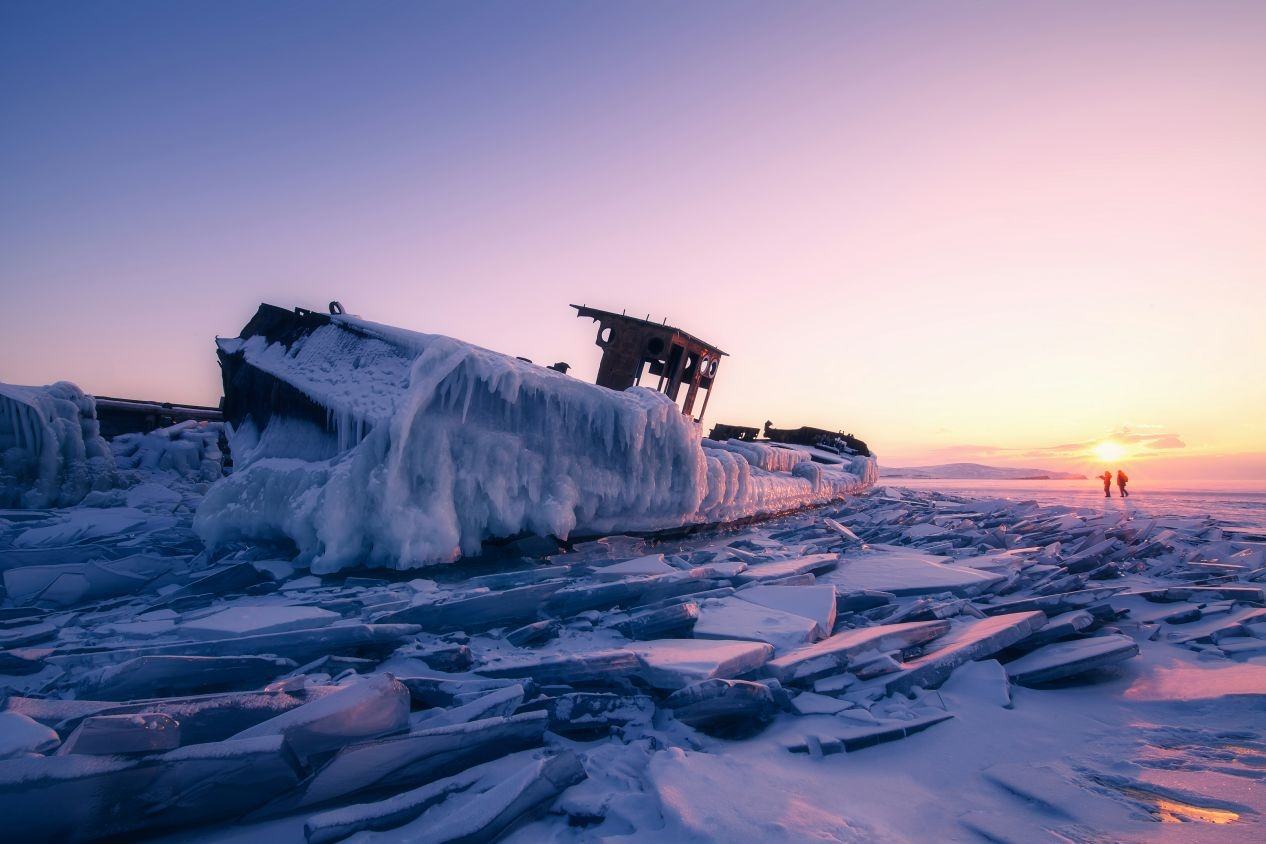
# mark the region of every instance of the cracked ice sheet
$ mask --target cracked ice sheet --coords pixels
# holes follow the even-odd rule
[[[791,819],[784,834],[772,823],[765,836],[777,841],[837,823],[868,832],[870,840],[926,838],[929,828],[947,839],[970,839],[967,823],[1021,840],[1033,829],[1097,829],[1099,838],[1132,841],[1190,838],[1196,834],[1229,840],[1262,839],[1260,818],[1249,812],[1230,826],[1156,823],[1139,810],[1116,818],[1129,804],[1088,787],[1078,768],[1156,788],[1166,785],[1192,795],[1204,793],[1196,780],[1207,779],[1216,789],[1227,784],[1213,775],[1229,755],[1244,754],[1263,741],[1256,707],[1261,695],[1259,664],[1231,662],[1211,655],[1204,658],[1161,637],[1154,643],[1138,637],[1143,654],[1124,664],[1121,675],[1089,685],[1040,691],[1016,688],[1014,709],[1005,711],[997,702],[996,678],[960,669],[938,693],[919,697],[935,707],[941,698],[956,717],[930,731],[893,743],[816,761],[786,753],[781,744],[813,732],[830,736],[845,721],[833,716],[782,717],[766,732],[746,741],[716,741],[667,725],[650,732],[661,746],[680,747],[684,755],[707,755],[700,780],[749,797],[735,815],[757,825],[778,813],[778,795],[767,796],[758,785],[767,781],[795,795],[801,815]],[[510,841],[572,840],[586,833],[631,836],[631,840],[663,840],[686,823],[659,804],[660,781],[619,765],[619,776],[603,780],[613,802],[629,792],[646,798],[623,809],[628,829],[615,821],[579,832],[554,815],[513,834]],[[302,841],[302,816],[272,824],[214,827],[201,840]],[[1032,788],[1065,783],[1045,793],[1057,795],[1059,814],[1040,810],[984,775],[1005,758],[1008,783],[1036,765]],[[744,532],[758,556],[777,556],[780,544],[794,553],[810,553],[803,537],[769,540],[792,526],[812,525],[802,516]],[[622,640],[609,630],[573,621],[554,646],[561,653],[619,647]],[[99,626],[131,619],[133,612],[125,604],[121,609],[83,614],[64,636],[93,636]],[[320,587],[321,600],[345,599],[365,593],[362,585],[323,585],[300,569],[285,586],[303,578]],[[1122,759],[1182,764],[1182,781],[1120,764]],[[678,804],[685,810],[707,814],[708,791],[686,787]],[[471,638],[477,656],[490,652],[516,653],[493,633]],[[270,600],[236,595],[215,600],[209,611]],[[1237,804],[1264,805],[1248,781],[1233,798]],[[887,720],[903,702],[892,697],[874,709]],[[723,822],[702,840],[734,840]],[[663,751],[653,755],[657,771],[678,765]],[[1161,581],[1130,575],[1133,585],[1156,587]],[[647,550],[613,555],[613,563],[645,554]],[[435,674],[420,663],[409,674]],[[624,746],[609,740],[593,745],[604,749]],[[1182,630],[1184,625],[1162,626],[1162,633]],[[289,601],[318,594],[293,592]],[[196,610],[184,613],[187,620],[205,614]],[[1257,702],[1242,699],[1245,693],[1258,693]],[[1006,510],[996,517],[1015,520]],[[1023,590],[1007,597],[1025,598]],[[397,583],[400,595],[410,588]]]
[[[636,826],[628,841],[690,840],[731,844],[736,840],[801,841],[810,840],[877,841],[976,840],[964,825],[986,818],[1012,840],[1029,841],[1044,828],[1073,838],[1135,842],[1208,840],[1225,841],[1259,840],[1266,828],[1259,816],[1246,812],[1238,823],[1219,828],[1208,824],[1164,824],[1083,776],[1079,769],[1126,776],[1146,784],[1170,782],[1165,773],[1120,766],[1150,748],[1138,725],[1187,723],[1199,726],[1199,736],[1217,750],[1218,731],[1243,732],[1251,707],[1226,711],[1149,704],[1145,709],[1132,705],[1125,691],[1174,653],[1194,671],[1202,670],[1195,655],[1161,643],[1159,656],[1136,658],[1122,676],[1095,685],[1046,691],[1015,688],[1015,709],[1004,709],[990,696],[962,688],[941,692],[956,717],[930,730],[893,743],[821,759],[785,752],[779,742],[841,729],[841,718],[825,715],[779,719],[770,729],[749,741],[706,741],[702,752],[671,748],[652,755],[644,786],[656,799],[627,821]],[[505,840],[520,844],[547,839],[570,840],[565,820],[550,818],[522,828]],[[1005,759],[1007,779],[1055,802],[1049,810],[999,784],[998,764]],[[1246,779],[1233,799],[1238,804],[1257,799],[1261,787]],[[1198,768],[1217,768],[1217,759],[1201,761],[1193,751],[1182,757]],[[1184,794],[1195,791],[1184,779]],[[1171,735],[1164,729],[1153,740]]]

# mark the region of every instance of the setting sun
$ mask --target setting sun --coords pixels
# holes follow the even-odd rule
[[[1100,443],[1094,447],[1093,451],[1095,455],[1099,460],[1110,463],[1122,459],[1126,454],[1126,449],[1118,443],[1109,440]]]

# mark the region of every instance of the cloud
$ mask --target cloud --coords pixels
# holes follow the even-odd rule
[[[1094,448],[1102,442],[1110,440],[1130,447],[1135,456],[1145,456],[1154,451],[1167,451],[1186,448],[1186,444],[1177,433],[1167,432],[1163,426],[1148,424],[1133,424],[1122,426],[1098,438],[1047,446],[1033,446],[1010,448],[997,446],[968,444],[942,447],[930,452],[943,461],[992,459],[1015,460],[1082,460],[1091,456]]]
[[[1163,432],[1161,426],[1146,425],[1144,426],[1124,426],[1110,434],[1109,438],[1124,443],[1140,445],[1146,448],[1163,449],[1186,448],[1185,444],[1176,433]],[[1143,433],[1135,429],[1140,427],[1157,430]]]

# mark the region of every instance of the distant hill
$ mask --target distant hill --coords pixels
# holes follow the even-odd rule
[[[1067,479],[1085,479],[1085,475],[1042,469],[996,467],[973,463],[954,463],[940,465],[916,467],[879,467],[880,478],[934,479],[1048,480]]]

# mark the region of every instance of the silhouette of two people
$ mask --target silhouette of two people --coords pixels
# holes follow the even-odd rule
[[[1118,470],[1116,474],[1116,480],[1119,492],[1121,497],[1128,497],[1127,485],[1129,481],[1128,475],[1122,470]],[[1111,486],[1113,478],[1111,471],[1105,470],[1103,474],[1099,478],[1103,481],[1105,497],[1111,497]]]

